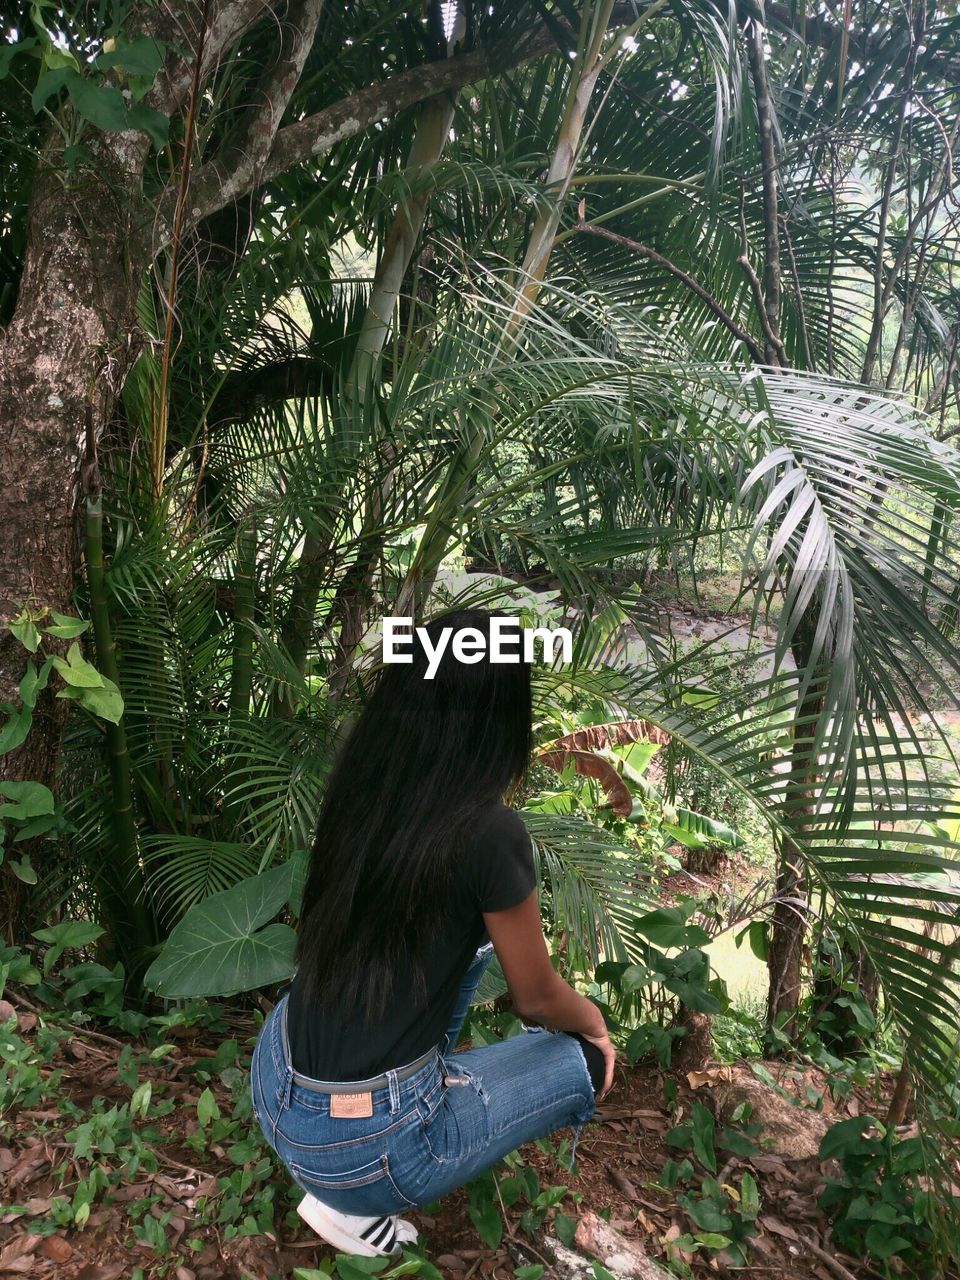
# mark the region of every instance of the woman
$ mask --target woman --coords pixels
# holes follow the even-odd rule
[[[613,1081],[614,1051],[598,1008],[556,975],[542,933],[531,844],[521,818],[503,803],[526,771],[532,738],[530,669],[519,653],[516,664],[489,661],[490,612],[463,610],[436,619],[425,629],[434,652],[443,628],[473,630],[469,661],[458,660],[450,642],[431,680],[424,644],[414,636],[410,664],[384,666],[371,696],[344,744],[326,787],[303,902],[295,978],[266,1021],[255,1047],[251,1070],[254,1111],[268,1140],[306,1195],[298,1210],[319,1235],[342,1251],[369,1256],[393,1253],[417,1232],[398,1213],[435,1200],[485,1170],[522,1143],[569,1125],[577,1134]],[[517,1012],[524,1021],[540,1025],[506,1041],[461,1053],[453,1053],[469,1004],[494,949]]]

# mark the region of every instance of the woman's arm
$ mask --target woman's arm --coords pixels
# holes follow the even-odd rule
[[[551,963],[542,929],[536,890],[526,900],[515,907],[503,911],[484,913],[484,921],[505,977],[516,1012],[523,1019],[552,1029],[578,1033],[598,1046],[604,1054],[606,1069],[604,1084],[598,1099],[607,1093],[613,1082],[614,1052],[601,1012],[593,1003],[577,992],[555,972]]]

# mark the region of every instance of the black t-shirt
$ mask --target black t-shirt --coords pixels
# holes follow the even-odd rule
[[[330,1002],[322,1006],[305,1003],[297,977],[291,984],[288,1008],[288,1023],[293,1067],[312,1078],[333,1081],[366,1079],[410,1062],[441,1042],[454,1007],[460,983],[478,947],[488,940],[481,913],[508,909],[525,900],[537,884],[529,834],[517,812],[498,804],[478,823],[464,855],[454,867],[449,914],[441,935],[432,942],[425,961],[426,1005],[417,1000],[411,967],[401,966],[383,1016],[370,1028],[355,1009],[346,1009]]]

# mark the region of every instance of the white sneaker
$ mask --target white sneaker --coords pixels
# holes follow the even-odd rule
[[[297,1207],[298,1214],[317,1234],[342,1252],[362,1256],[390,1256],[399,1253],[403,1243],[411,1243],[417,1239],[417,1232],[412,1223],[395,1215],[372,1217],[345,1214],[331,1208],[307,1192]]]

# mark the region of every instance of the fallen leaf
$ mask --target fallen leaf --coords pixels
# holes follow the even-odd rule
[[[127,1268],[127,1264],[123,1262],[114,1262],[105,1264],[87,1263],[77,1274],[75,1280],[119,1280]]]
[[[69,1260],[74,1251],[73,1247],[63,1236],[52,1235],[45,1238],[39,1248],[39,1252],[56,1263],[61,1264]]]
[[[10,1171],[6,1180],[7,1189],[33,1181],[50,1162],[40,1144],[35,1144],[26,1148],[20,1155],[16,1163]]]
[[[619,1170],[608,1166],[607,1172],[611,1181],[628,1199],[633,1200],[637,1199],[638,1193],[632,1182]]]
[[[718,1066],[688,1072],[686,1078],[691,1088],[695,1089],[705,1086],[712,1085],[718,1081],[727,1082],[732,1081],[732,1070],[730,1066]]]
[[[794,1228],[771,1215],[763,1215],[760,1220],[760,1224],[764,1229],[789,1240],[798,1241],[800,1237]]]
[[[35,1271],[35,1263],[34,1250],[41,1239],[39,1235],[25,1234],[14,1239],[0,1251],[0,1273],[29,1273]]]

